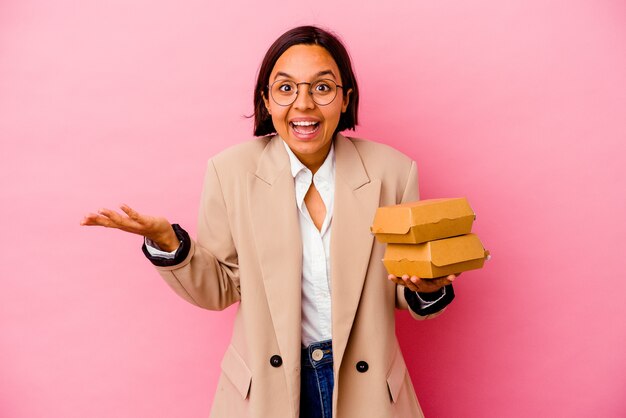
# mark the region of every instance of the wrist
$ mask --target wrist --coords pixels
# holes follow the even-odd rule
[[[145,242],[142,246],[142,251],[152,264],[158,267],[170,267],[175,266],[183,262],[188,257],[193,245],[192,241],[187,232],[177,224],[172,224],[171,227],[176,238],[176,247],[167,252],[171,253],[175,251],[174,258],[167,257],[163,258],[157,255],[152,255]],[[157,243],[153,241],[155,245],[159,245]],[[162,245],[167,245],[166,243],[162,243]],[[161,249],[161,250],[165,251],[165,249]]]
[[[416,292],[418,296],[422,301],[427,302],[432,302],[437,300],[442,297],[445,293],[445,287],[444,287],[432,292],[422,292],[418,291]]]
[[[153,242],[163,251],[168,252],[172,252],[176,250],[180,245],[180,241],[171,225],[168,225],[167,229],[161,233],[152,237],[153,236],[146,237]]]

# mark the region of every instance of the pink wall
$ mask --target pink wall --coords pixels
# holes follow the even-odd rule
[[[483,271],[467,273],[456,283],[457,299],[444,316],[426,323],[414,323],[401,312],[399,332],[422,407],[430,417],[622,417],[626,415],[626,314],[624,268],[626,148],[626,5],[618,0],[417,1],[381,2],[251,2],[243,7],[235,2],[119,0],[103,2],[4,0],[0,5],[0,175],[3,242],[0,305],[0,416],[14,418],[49,417],[206,417],[219,371],[219,361],[228,341],[234,309],[219,313],[199,310],[176,297],[141,256],[139,239],[111,231],[80,228],[78,223],[85,212],[126,202],[145,212],[165,215],[193,232],[205,159],[230,145],[250,138],[251,87],[264,51],[275,37],[292,26],[311,22],[331,27],[342,35],[351,50],[362,90],[362,124],[356,134],[395,146],[419,161],[423,197],[467,196],[479,215],[475,228],[495,257]]]

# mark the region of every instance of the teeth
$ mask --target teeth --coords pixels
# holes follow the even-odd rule
[[[307,121],[295,121],[291,123],[296,126],[310,126],[315,125],[319,122]]]

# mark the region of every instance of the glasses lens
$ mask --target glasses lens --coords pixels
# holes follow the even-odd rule
[[[291,81],[282,80],[278,80],[271,85],[271,94],[273,99],[276,103],[280,105],[285,106],[289,105],[295,101],[297,94],[297,84]]]
[[[319,105],[328,105],[333,101],[336,96],[337,92],[337,84],[333,81],[329,79],[324,79],[314,82],[311,86],[311,91],[314,101]]]

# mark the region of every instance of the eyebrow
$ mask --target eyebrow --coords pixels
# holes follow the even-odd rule
[[[332,70],[326,70],[318,72],[315,76],[315,79],[322,76],[329,75],[333,77],[336,81],[336,76]],[[274,78],[275,81],[279,76],[280,76],[288,78],[293,79],[293,77],[287,73],[280,71],[278,72],[277,72]]]

